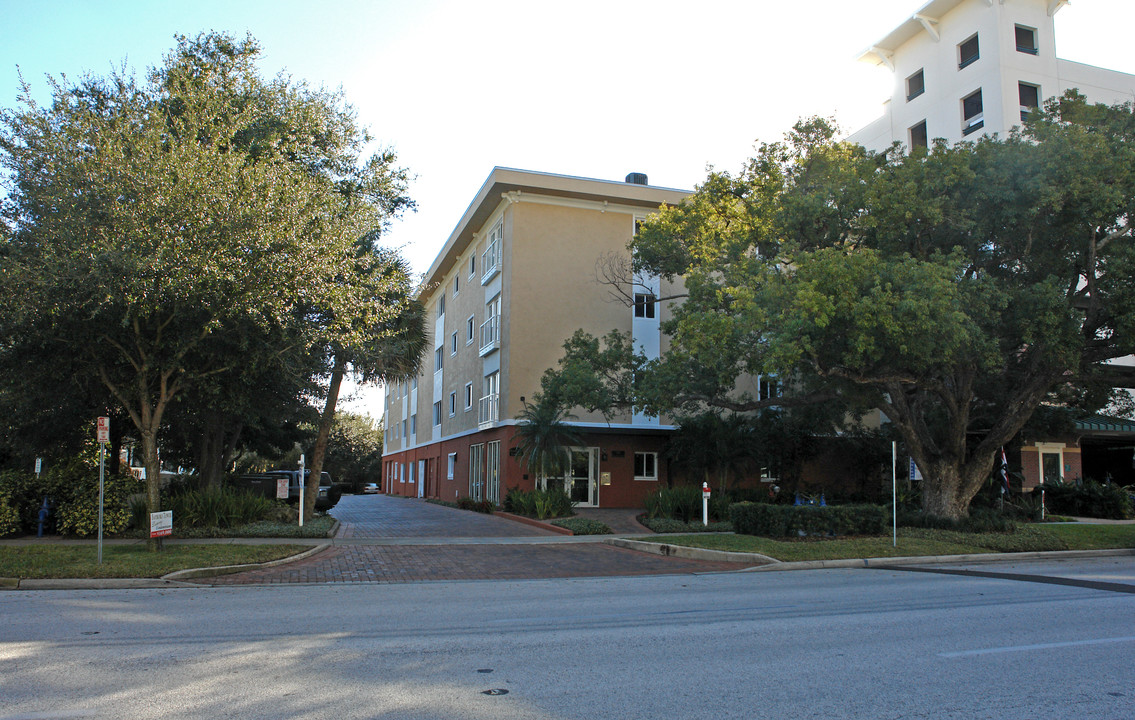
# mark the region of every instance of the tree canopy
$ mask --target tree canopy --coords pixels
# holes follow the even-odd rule
[[[1082,410],[1099,408],[1115,381],[1109,361],[1135,352],[1135,260],[1130,221],[1135,204],[1135,117],[1130,106],[1091,105],[1071,92],[1050,102],[1010,136],[905,151],[899,145],[879,154],[835,140],[835,130],[824,120],[801,121],[783,142],[762,145],[737,175],[714,171],[689,199],[648,219],[630,247],[636,271],[683,279],[688,295],[663,325],[671,349],[655,362],[622,352],[622,371],[635,377],[631,402],[653,413],[719,408],[743,412],[776,405],[839,403],[853,412],[876,408],[890,421],[924,474],[924,510],[940,516],[961,517],[992,468],[995,451],[1014,437],[1042,404]],[[784,378],[782,397],[762,397],[746,379],[770,375]],[[563,367],[581,367],[577,357],[570,346]],[[574,337],[577,348],[595,339]]]
[[[402,266],[389,254],[364,257],[389,221],[411,205],[406,193],[407,176],[390,150],[364,156],[369,139],[339,93],[313,89],[283,75],[267,81],[257,73],[257,42],[213,33],[191,38],[179,37],[176,48],[142,82],[122,71],[78,81],[52,80],[52,103],[40,107],[25,84],[18,109],[0,111],[0,161],[8,194],[3,203],[4,232],[0,240],[0,292],[9,299],[0,315],[0,353],[13,353],[25,346],[47,347],[74,359],[75,372],[97,379],[130,417],[143,446],[151,511],[158,509],[158,432],[171,401],[188,390],[241,371],[240,346],[250,347],[265,337],[287,338],[277,352],[326,344],[328,336],[346,347],[363,341],[364,329],[391,321],[391,304],[376,300],[372,279],[383,272],[358,273],[359,266]]]

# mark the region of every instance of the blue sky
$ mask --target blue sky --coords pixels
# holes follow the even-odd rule
[[[393,147],[416,178],[410,190],[419,210],[395,225],[387,240],[403,250],[418,272],[424,272],[493,166],[501,166],[617,180],[633,170],[648,173],[651,184],[690,189],[704,178],[707,164],[729,170],[740,167],[755,142],[777,140],[800,116],[832,115],[849,132],[877,117],[892,82],[888,72],[855,61],[856,55],[920,7],[924,0],[574,0],[568,4],[525,0],[338,0],[321,4],[291,0],[165,1],[0,0],[0,106],[14,106],[18,89],[17,64],[39,100],[48,97],[44,74],[106,73],[123,63],[139,73],[161,62],[176,35],[219,29],[240,35],[250,32],[264,48],[260,67],[267,76],[284,71],[315,86],[341,87],[378,144]],[[1065,58],[1135,73],[1128,35],[1135,24],[1134,0],[1076,0],[1056,15],[1058,52]]]
[[[0,0],[0,106],[15,104],[18,64],[39,99],[48,96],[44,74],[105,73],[124,62],[139,73],[160,62],[177,32],[191,35],[211,29],[254,35],[263,47],[261,67],[265,75],[283,71],[318,86],[341,87],[379,144],[392,146],[416,178],[411,190],[420,207],[392,230],[389,241],[404,248],[417,270],[424,272],[491,168],[497,165],[618,180],[631,171],[647,172],[652,184],[690,189],[704,177],[707,163],[727,170],[739,167],[756,141],[776,140],[799,116],[832,115],[850,132],[877,116],[891,81],[886,71],[855,62],[858,53],[922,5],[922,0],[774,0],[676,2],[672,0],[576,0],[565,5],[523,0],[336,1],[323,4],[290,0],[167,1]],[[1135,73],[1127,35],[1135,23],[1133,0],[1077,0],[1056,15],[1060,56]]]

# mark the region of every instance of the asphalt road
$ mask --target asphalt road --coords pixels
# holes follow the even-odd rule
[[[25,718],[591,718],[998,718],[1130,719],[1135,716],[1135,557],[976,566],[975,571],[1062,578],[1075,584],[1061,585],[1019,579],[871,569],[555,580],[292,586],[115,591],[51,591],[0,594],[0,719]]]

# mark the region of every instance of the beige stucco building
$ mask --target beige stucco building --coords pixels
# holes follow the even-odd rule
[[[690,192],[646,185],[646,176],[634,172],[621,182],[494,168],[426,274],[420,297],[428,312],[430,346],[417,379],[387,388],[383,489],[388,493],[452,500],[464,496],[500,502],[509,487],[534,488],[535,478],[511,452],[518,414],[539,389],[541,375],[561,359],[564,342],[579,328],[599,337],[614,329],[631,334],[637,347],[651,357],[664,350],[659,324],[670,313],[669,303],[655,301],[674,293],[659,278],[641,278],[632,292],[640,302],[630,306],[614,300],[597,275],[597,262],[613,253],[627,258],[637,223],[662,205],[679,203]],[[664,437],[672,428],[666,419],[635,414],[606,421],[600,416],[579,415],[573,422],[583,435],[583,443],[572,451],[572,470],[567,480],[573,499],[583,506],[636,506],[666,475],[659,455]]]

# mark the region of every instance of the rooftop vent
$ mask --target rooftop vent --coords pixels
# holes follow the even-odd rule
[[[625,179],[626,183],[641,185],[648,185],[647,175],[645,173],[633,172],[627,175]]]

